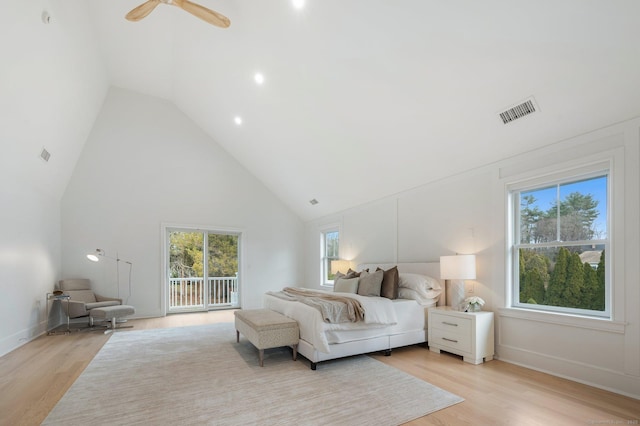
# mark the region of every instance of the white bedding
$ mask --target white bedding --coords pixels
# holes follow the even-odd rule
[[[335,344],[372,338],[382,336],[392,335],[415,331],[424,331],[425,327],[425,306],[421,305],[414,300],[400,299],[396,299],[391,301],[398,320],[396,324],[388,326],[372,328],[352,327],[345,327],[339,330],[329,330],[325,331],[326,336],[329,344]],[[436,306],[434,301],[433,306]]]
[[[287,301],[267,293],[264,297],[264,307],[281,313],[288,317],[296,320],[299,325],[301,338],[309,343],[320,352],[326,353],[330,352],[327,332],[334,332],[342,330],[368,330],[393,326],[398,323],[398,317],[392,300],[380,297],[367,297],[349,293],[330,293],[351,297],[360,301],[365,311],[365,321],[356,323],[342,323],[336,324],[324,322],[320,313],[317,309],[302,303]]]

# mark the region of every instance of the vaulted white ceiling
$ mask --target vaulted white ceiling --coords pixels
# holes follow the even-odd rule
[[[438,1],[434,0],[307,0],[303,9],[295,9],[290,0],[198,0],[203,5],[231,18],[229,29],[216,28],[177,8],[162,4],[138,24],[126,21],[124,15],[143,0],[90,0],[86,11],[110,84],[171,100],[305,220],[315,218],[374,200],[629,118],[640,115],[640,2],[633,0],[483,0]],[[540,112],[504,126],[496,113],[531,96],[536,99]],[[258,86],[253,79],[256,72],[263,73],[266,82]],[[243,117],[241,126],[234,123],[235,116]],[[308,201],[314,198],[320,202],[313,207]]]

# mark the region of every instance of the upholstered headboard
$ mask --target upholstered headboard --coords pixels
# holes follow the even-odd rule
[[[415,262],[413,263],[363,263],[358,265],[357,269],[358,271],[369,268],[370,270],[374,270],[379,267],[385,270],[397,265],[399,273],[400,272],[419,274],[426,275],[436,279],[441,283],[442,288],[442,292],[437,303],[438,306],[446,305],[445,281],[440,278],[440,262]]]

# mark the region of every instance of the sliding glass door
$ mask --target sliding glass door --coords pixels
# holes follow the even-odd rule
[[[167,228],[167,254],[168,312],[204,311],[214,309],[235,308],[239,307],[239,297],[240,233],[209,230],[196,230],[172,228]]]

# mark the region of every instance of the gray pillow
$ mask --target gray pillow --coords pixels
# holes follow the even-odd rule
[[[358,286],[359,278],[344,278],[340,278],[335,280],[334,285],[334,292],[352,293],[356,294],[358,290]]]
[[[381,270],[372,273],[362,272],[360,277],[360,281],[358,287],[357,294],[364,296],[380,296],[381,287],[384,274],[385,273]]]
[[[396,265],[393,267],[386,271],[383,271],[383,279],[381,287],[380,296],[391,299],[397,299],[399,291],[399,273]],[[381,268],[377,268],[376,271],[381,270]]]

